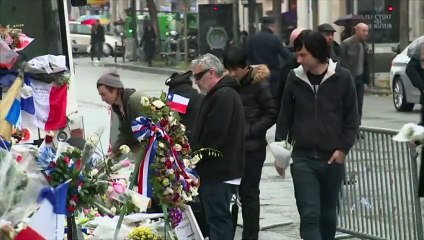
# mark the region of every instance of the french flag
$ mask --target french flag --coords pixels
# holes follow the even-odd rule
[[[48,84],[38,81],[25,80],[25,84],[31,88],[31,96],[22,97],[21,103],[22,117],[22,124],[24,127],[33,126],[37,127],[45,131],[56,130],[66,127],[66,117],[67,95],[67,85],[58,86],[53,83]]]
[[[170,109],[177,112],[184,114],[186,113],[187,107],[190,100],[190,99],[176,94],[170,93],[168,93],[167,98],[167,104]]]
[[[64,230],[66,211],[66,200],[69,181],[54,188],[47,187],[41,190],[40,195],[38,200],[41,201],[41,206],[33,215],[27,227],[18,233],[14,240],[63,240],[64,236]]]

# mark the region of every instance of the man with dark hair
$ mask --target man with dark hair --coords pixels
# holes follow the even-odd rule
[[[287,60],[291,57],[290,52],[285,48],[283,46],[282,42],[274,33],[276,27],[275,20],[271,17],[266,16],[261,19],[262,25],[262,30],[253,36],[248,40],[247,47],[248,62],[253,65],[260,64],[266,64],[269,69],[271,73],[269,80],[270,85],[273,96],[276,98],[278,105],[281,99],[278,99],[278,90],[281,83],[281,66],[285,65]]]
[[[245,161],[244,176],[242,179],[239,190],[242,207],[243,227],[242,239],[247,240],[257,240],[259,231],[260,202],[259,197],[260,192],[259,187],[262,169],[266,156],[266,147],[267,143],[265,138],[267,130],[276,122],[278,111],[276,103],[273,97],[268,83],[266,82],[269,72],[265,65],[261,65],[254,67],[248,66],[246,55],[243,49],[239,48],[230,48],[224,55],[223,62],[225,67],[228,71],[230,76],[238,80],[241,85],[239,92],[241,97],[244,108],[245,122]]]
[[[244,151],[245,147],[244,128],[244,115],[242,102],[238,93],[239,83],[234,79],[228,76],[224,76],[224,67],[218,58],[211,54],[206,54],[193,60],[191,65],[193,74],[195,81],[201,91],[206,94],[201,105],[197,119],[195,130],[192,137],[194,150],[209,148],[219,151],[223,155],[215,156],[204,153],[202,159],[195,165],[202,183],[199,190],[201,201],[204,207],[206,219],[210,227],[209,236],[211,240],[232,240],[234,237],[234,230],[235,228],[230,210],[230,205],[231,199],[241,181],[243,174],[245,160]]]
[[[139,143],[134,136],[131,129],[131,122],[141,115],[142,106],[140,105],[142,94],[134,89],[124,88],[123,84],[120,79],[120,76],[115,68],[113,70],[105,72],[97,81],[97,89],[102,100],[112,107],[112,109],[119,119],[119,132],[118,137],[112,148],[112,153],[116,155],[119,151],[120,145],[126,145],[130,147],[133,152],[137,152]]]
[[[339,44],[335,41],[334,40],[334,34],[336,31],[330,24],[326,23],[319,25],[317,28],[318,31],[323,34],[326,39],[328,45],[330,49],[330,57],[334,62],[338,62],[341,55],[341,49]]]
[[[282,104],[276,130],[276,141],[284,140],[287,136],[295,142],[292,157],[291,173],[294,185],[296,201],[301,220],[300,229],[301,238],[305,240],[332,240],[335,236],[337,220],[337,213],[336,208],[341,184],[344,178],[344,163],[346,155],[354,144],[359,124],[359,118],[354,83],[348,70],[339,66],[331,60],[326,41],[321,33],[305,29],[294,41],[294,46],[300,66],[290,72],[283,95]]]

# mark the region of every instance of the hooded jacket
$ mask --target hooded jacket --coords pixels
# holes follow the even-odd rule
[[[143,95],[139,92],[134,89],[127,89],[129,88],[123,90],[122,95],[122,101],[124,108],[124,114],[122,114],[118,105],[112,105],[112,109],[118,117],[119,121],[119,133],[116,141],[112,147],[112,152],[115,154],[119,152],[120,146],[125,145],[129,146],[133,152],[137,150],[136,146],[137,147],[139,143],[137,139],[134,136],[131,129],[131,122],[141,115],[142,108],[140,102]]]
[[[270,88],[267,78],[269,77],[269,69],[264,65],[259,65],[254,67],[249,67],[249,71],[244,78],[240,79],[240,94],[244,109],[245,121],[245,147],[246,151],[250,151],[265,147],[267,143],[265,138],[267,130],[275,124],[278,116],[278,109]]]
[[[193,72],[189,71],[182,74],[174,73],[166,80],[165,84],[169,87],[168,92],[176,94],[190,99],[189,104],[188,102],[187,110],[185,114],[180,114],[181,121],[186,127],[186,135],[191,143],[192,135],[201,103],[205,95],[199,93],[194,87],[193,89],[193,84],[190,78]]]
[[[198,150],[202,148],[210,148],[221,152],[221,156],[210,156],[206,153],[202,153],[202,158],[199,162],[196,167],[202,182],[208,184],[215,183],[219,183],[243,177],[244,169],[244,160],[245,138],[243,105],[238,92],[239,85],[238,81],[230,77],[223,77],[206,95],[203,101],[198,115],[196,127],[193,136],[193,149]]]
[[[304,69],[300,66],[290,72],[284,92],[281,108],[276,130],[276,141],[284,140],[289,134],[291,139],[295,141],[293,155],[299,155],[311,157],[317,159],[329,159],[335,150],[340,150],[347,154],[353,145],[356,139],[356,135],[359,127],[359,117],[354,83],[348,70],[339,66],[330,59],[327,71],[316,93],[315,93]]]

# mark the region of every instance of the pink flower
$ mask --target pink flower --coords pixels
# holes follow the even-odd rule
[[[120,162],[122,167],[125,168],[130,166],[130,160],[126,159],[124,160],[123,160]]]
[[[83,209],[83,213],[86,215],[88,215],[90,212],[90,210],[88,209]]]
[[[121,194],[125,193],[125,188],[121,183],[117,182],[113,182],[112,185],[114,192],[119,193],[117,194]]]

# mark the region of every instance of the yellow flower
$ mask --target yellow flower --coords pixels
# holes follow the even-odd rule
[[[121,154],[126,155],[130,152],[130,148],[126,145],[122,145],[122,147],[121,145],[119,149],[121,153]]]
[[[168,186],[169,184],[169,179],[168,178],[164,178],[162,182],[162,183],[164,186]]]
[[[173,147],[174,150],[178,152],[181,151],[182,147],[180,144],[175,144]]]
[[[165,106],[165,102],[164,104],[161,100],[156,100],[152,102],[152,105],[158,109],[160,109],[164,107]]]
[[[150,105],[150,101],[148,97],[143,96],[142,98],[141,96],[141,101],[139,102],[143,105],[141,106],[148,107]]]
[[[99,169],[92,169],[91,173],[90,174],[91,177],[93,177],[97,175],[99,171],[97,170]]]

